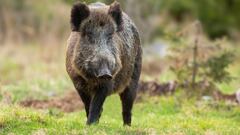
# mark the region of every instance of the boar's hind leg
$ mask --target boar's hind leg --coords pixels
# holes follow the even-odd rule
[[[103,104],[107,96],[107,95],[109,88],[107,84],[104,84],[100,86],[99,87],[97,91],[91,101],[90,105],[89,114],[87,122],[88,125],[95,123],[98,123],[99,119],[101,115],[102,109]]]

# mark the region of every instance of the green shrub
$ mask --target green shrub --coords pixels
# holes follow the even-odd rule
[[[185,16],[190,16],[200,20],[202,22],[204,29],[211,38],[214,38],[223,36],[228,35],[226,36],[231,36],[231,33],[233,29],[235,29],[239,30],[240,28],[240,23],[238,23],[240,20],[240,1],[238,0],[198,0],[200,1],[192,0],[169,0],[163,2],[162,7],[161,6],[162,11],[167,10],[173,18],[174,18],[178,21],[182,21],[183,20]]]
[[[231,52],[224,52],[218,56],[214,56],[209,58],[205,63],[203,67],[207,69],[206,71],[206,75],[212,80],[216,82],[229,82],[233,79],[228,71],[226,71],[229,65],[233,63],[234,54]]]

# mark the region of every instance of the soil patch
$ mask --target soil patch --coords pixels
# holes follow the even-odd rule
[[[143,81],[139,83],[138,90],[139,93],[146,93],[152,96],[156,95],[160,96],[158,95],[170,95],[174,93],[176,89],[177,85],[177,82],[176,81],[172,81],[165,83],[160,84],[155,81],[143,82]]]
[[[71,92],[67,92],[64,97],[53,97],[52,99],[46,100],[27,100],[20,102],[20,105],[25,107],[29,107],[37,109],[43,109],[56,108],[64,112],[73,112],[82,109],[84,106],[77,92],[75,91],[69,91]]]
[[[140,82],[138,89],[138,95],[137,102],[139,98],[140,100],[141,98],[141,94],[147,94],[151,96],[158,96],[165,95],[165,96],[174,94],[176,90],[177,87],[181,87],[181,88],[185,89],[185,86],[177,83],[176,81],[172,81],[165,83],[158,83],[155,81],[149,81],[147,82]],[[208,92],[207,97],[211,98],[215,100],[223,100],[227,101],[236,102],[240,103],[240,89],[238,92],[231,94],[225,94],[221,92],[218,90],[213,90],[212,92]],[[205,85],[201,83],[197,84],[199,85],[198,87],[202,89],[200,90],[206,90],[206,86],[203,86]],[[202,96],[204,96],[203,94]]]

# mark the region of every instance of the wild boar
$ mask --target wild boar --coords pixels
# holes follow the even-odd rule
[[[87,117],[87,125],[98,122],[101,115],[103,104],[107,96],[116,93],[120,95],[122,106],[122,112],[124,125],[131,125],[131,113],[134,101],[136,96],[138,83],[141,72],[142,58],[142,51],[138,31],[133,21],[129,18],[127,14],[123,12],[118,1],[108,5],[101,3],[95,3],[87,5],[79,2],[74,4],[71,11],[71,19],[70,19],[72,31],[68,41],[66,60],[66,69],[85,106],[85,109]]]

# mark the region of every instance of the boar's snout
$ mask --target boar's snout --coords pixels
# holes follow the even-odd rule
[[[104,69],[100,69],[99,74],[98,72],[97,77],[98,79],[111,80],[113,78],[111,73],[108,68],[102,68]]]
[[[107,56],[106,53],[102,54],[101,53],[101,52],[98,53],[101,55],[96,55],[91,62],[93,66],[91,66],[95,69],[96,73],[95,71],[95,77],[100,80],[109,80],[113,79],[114,68],[115,66],[115,61],[114,56],[111,55],[111,53],[107,53]]]
[[[116,67],[117,67],[116,64],[115,56],[109,52],[105,50],[107,50],[106,48],[104,51],[100,51],[96,52],[96,54],[92,57],[91,57],[84,61],[86,62],[84,65],[83,69],[84,69],[83,73],[85,73],[87,77],[85,78],[91,78],[95,80],[96,79],[100,81],[108,80],[112,80],[113,79],[115,75],[117,70]]]

